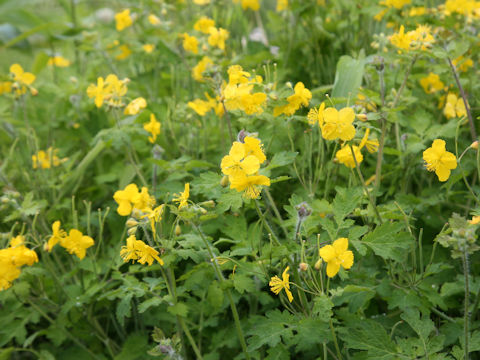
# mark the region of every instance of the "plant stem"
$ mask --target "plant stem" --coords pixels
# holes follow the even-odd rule
[[[470,130],[472,141],[473,141],[477,140],[477,136],[475,127],[470,109],[465,92],[460,82],[460,80],[457,72],[455,66],[449,57],[447,57],[447,61],[451,69],[457,85],[464,103],[465,108],[467,113],[467,117],[469,122]]]
[[[469,272],[468,255],[466,245],[463,252],[463,266],[465,281],[465,298],[464,303],[465,301],[464,308],[464,334],[465,340],[464,348],[465,354],[464,356],[465,360],[469,360],[469,338],[468,340],[469,334],[469,277]]]
[[[224,291],[229,301],[237,332],[237,335],[240,342],[246,359],[249,360],[250,356],[247,351],[247,348],[245,338],[242,329],[237,309],[234,301],[230,291],[227,287],[222,291]],[[211,248],[210,244],[199,227],[195,224],[191,223],[192,225],[199,234],[206,247],[211,259],[217,277],[221,284],[224,284],[225,280],[221,271],[218,266],[218,262],[216,257]]]
[[[339,346],[338,344],[332,319],[330,317],[330,319],[329,323],[332,335],[334,341],[335,349],[336,347],[337,356],[339,360],[342,360],[342,358]]]

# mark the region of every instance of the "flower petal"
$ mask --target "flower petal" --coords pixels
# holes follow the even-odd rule
[[[336,257],[336,253],[334,247],[331,245],[326,245],[319,250],[319,254],[325,262],[329,262]]]

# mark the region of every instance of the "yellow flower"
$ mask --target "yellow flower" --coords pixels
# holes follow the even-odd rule
[[[257,157],[253,155],[245,156],[245,147],[243,143],[238,142],[234,142],[230,150],[229,155],[224,156],[221,162],[222,171],[225,175],[232,176],[238,176],[242,174],[250,175],[254,174],[258,171],[260,167],[260,163]]]
[[[50,66],[64,67],[68,67],[71,63],[69,60],[61,56],[57,56],[59,55],[50,57],[47,63]]]
[[[144,44],[143,46],[142,44],[142,49],[148,54],[152,53],[154,51],[155,47],[155,45],[153,44]]]
[[[318,123],[318,127],[322,127],[324,122],[323,113],[325,108],[325,104],[323,101],[317,110],[317,108],[313,108],[309,110],[309,112],[307,116],[308,121],[311,126],[313,126]]]
[[[431,33],[431,27],[424,25],[418,25],[416,29],[412,31],[405,33],[404,25],[401,25],[399,32],[394,34],[390,36],[390,42],[394,45],[400,49],[409,51],[407,50],[417,49],[426,50],[430,48],[435,41],[434,37]]]
[[[150,122],[143,125],[143,128],[153,136],[148,136],[148,140],[152,143],[155,143],[157,136],[160,134],[161,124],[162,123],[158,122],[153,112],[150,116]]]
[[[384,0],[380,2],[380,5],[383,5],[390,8],[393,7],[397,9],[400,9],[406,5],[410,4],[411,2],[411,0]]]
[[[414,7],[409,10],[408,16],[411,17],[417,16],[421,16],[425,14],[426,14],[427,10],[426,8],[422,6],[423,7]]]
[[[130,10],[128,9],[123,10],[125,11],[120,12],[115,15],[116,26],[116,30],[118,31],[122,31],[126,28],[130,27],[133,23],[132,19],[130,15]]]
[[[231,65],[228,69],[227,71],[229,76],[229,84],[231,85],[235,85],[249,82],[250,73],[243,71],[243,68],[239,65]]]
[[[86,253],[86,249],[94,245],[94,241],[91,237],[84,235],[80,231],[76,229],[71,229],[68,236],[60,240],[60,245],[66,249],[70,254],[75,254],[81,261],[85,257]]]
[[[6,290],[6,289],[10,288],[14,280],[20,276],[20,269],[14,265],[10,259],[10,254],[6,250],[8,249],[0,249],[0,269],[3,269],[0,272],[0,291]]]
[[[153,209],[153,210],[149,208],[145,210],[145,214],[146,213],[143,217],[147,217],[149,219],[154,238],[155,238],[156,232],[156,223],[162,220],[162,216],[164,211],[165,204],[163,204]]]
[[[210,0],[193,0],[194,3],[198,5],[205,5],[210,4]]]
[[[445,141],[440,139],[435,139],[431,147],[427,149],[423,152],[423,160],[425,161],[425,165],[428,171],[434,171],[438,177],[439,181],[443,182],[448,180],[452,169],[455,169],[457,166],[457,161],[455,156],[453,153],[446,151],[445,145],[446,145]]]
[[[150,14],[148,17],[148,20],[152,25],[157,26],[161,24],[161,20],[155,15],[154,14]]]
[[[0,291],[5,290],[11,287],[13,281],[20,276],[20,267],[27,265],[31,266],[38,261],[38,257],[35,251],[27,248],[25,245],[25,236],[19,235],[10,240],[10,246],[5,249],[0,249]]]
[[[51,147],[46,150],[39,150],[36,155],[32,155],[32,165],[33,169],[41,168],[42,169],[47,169],[58,166],[69,159],[67,158],[60,159],[57,155],[58,149],[54,149]]]
[[[10,93],[12,90],[12,82],[10,81],[2,81],[4,82],[0,82],[0,95],[2,95],[4,93]]]
[[[352,146],[354,155],[355,155],[355,159],[354,158],[352,154],[352,151],[349,145],[346,145],[336,152],[336,158],[338,162],[350,168],[355,168],[356,166],[355,161],[356,159],[357,164],[360,164],[363,160],[363,156],[361,152],[359,147],[354,145]]]
[[[87,94],[89,98],[95,98],[95,104],[99,109],[106,101],[108,105],[116,107],[123,106],[122,97],[126,94],[127,90],[127,85],[128,79],[119,80],[117,76],[113,74],[109,74],[105,80],[101,76],[97,80],[97,85],[91,83],[87,89]]]
[[[413,32],[409,32],[405,34],[405,30],[403,25],[401,25],[400,28],[399,32],[392,35],[391,35],[389,39],[392,44],[398,48],[405,50],[410,50],[411,46],[411,43],[415,40]]]
[[[260,7],[259,0],[241,0],[241,5],[243,10],[250,9],[254,11],[258,11]],[[235,3],[238,3],[239,0],[234,0]]]
[[[225,50],[225,44],[226,38],[227,40],[229,36],[229,32],[225,29],[221,28],[216,28],[212,26],[212,27],[209,28],[209,32],[210,36],[208,38],[208,43],[212,46],[217,47],[222,50]]]
[[[274,116],[279,116],[277,115],[284,114],[290,116],[294,114],[301,106],[308,106],[309,102],[312,97],[311,92],[306,88],[302,82],[298,82],[294,88],[294,94],[287,98],[288,103],[287,105],[279,106],[274,108]]]
[[[245,156],[253,155],[254,156],[258,159],[260,164],[264,163],[267,160],[262,148],[264,146],[261,144],[261,140],[251,136],[246,136],[243,140],[245,151]]]
[[[26,93],[27,87],[30,88],[31,93],[34,95],[36,94],[36,90],[30,86],[36,79],[35,75],[29,72],[25,72],[22,67],[18,64],[11,65],[9,70],[13,77],[14,82],[11,87],[14,88],[17,95],[21,95]]]
[[[370,153],[374,153],[378,151],[379,144],[378,140],[374,139],[373,140],[369,140],[370,129],[368,128],[367,127],[364,137],[363,137],[359,146],[359,149],[361,149],[365,146],[366,147],[368,152]]]
[[[173,201],[179,203],[178,206],[178,208],[179,210],[185,208],[183,207],[188,207],[188,203],[190,186],[189,183],[186,183],[184,188],[184,192],[180,192],[180,194],[175,194],[173,195],[177,197],[173,199]]]
[[[334,140],[338,138],[344,141],[347,141],[353,139],[355,135],[355,128],[352,124],[355,118],[355,115],[353,109],[349,107],[343,108],[339,111],[332,107],[333,108],[328,108],[323,111],[323,115],[324,123],[322,127],[321,126],[323,139],[330,140]]]
[[[91,83],[87,89],[87,94],[89,98],[95,98],[95,105],[99,108],[101,107],[104,101],[105,97],[109,92],[109,86],[104,83],[104,81],[103,77],[98,77],[97,81],[97,85]]]
[[[348,250],[348,238],[340,238],[335,240],[332,245],[327,245],[323,247],[319,250],[319,254],[323,260],[327,263],[327,267],[326,271],[329,278],[333,277],[337,274],[340,269],[340,266],[347,270],[351,268],[353,264],[354,260],[354,256],[352,251]]]
[[[466,72],[469,68],[473,66],[473,62],[471,58],[466,58],[466,59],[462,56],[461,56],[456,59],[455,58],[452,62],[457,68],[460,72]]]
[[[446,103],[443,111],[444,115],[448,118],[459,117],[459,118],[463,117],[467,115],[465,105],[463,100],[461,97],[457,97],[455,94],[451,93],[450,92],[447,96]]]
[[[207,101],[199,99],[196,99],[187,103],[187,106],[193,109],[197,114],[201,116],[205,116],[207,112],[211,110],[211,105],[209,101]]]
[[[284,289],[290,303],[291,302],[293,301],[293,296],[290,290],[289,281],[289,276],[288,272],[289,268],[288,265],[282,274],[282,279],[281,279],[277,276],[272,277],[269,283],[270,288],[271,286],[271,291],[278,295],[282,289]]]
[[[51,252],[54,246],[67,236],[66,232],[64,230],[60,229],[60,225],[61,225],[60,221],[55,221],[52,225],[52,235],[44,246],[44,250]]]
[[[288,0],[277,0],[276,11],[280,11],[287,10],[288,8]]]
[[[135,236],[133,235],[127,238],[127,245],[122,247],[120,251],[120,256],[123,258],[124,262],[128,262],[129,260],[136,261],[142,264],[148,263],[149,266],[152,265],[154,260],[157,260],[161,265],[165,265],[163,261],[158,255],[160,253],[140,240],[137,240]]]
[[[122,216],[129,216],[133,209],[133,204],[135,200],[139,193],[138,188],[136,184],[128,184],[124,190],[119,190],[115,192],[113,198],[117,202],[119,206],[117,210],[118,214]]]
[[[121,51],[117,56],[116,54],[115,59],[119,60],[123,60],[129,57],[132,53],[131,49],[126,45],[124,44],[120,46],[119,49]]]
[[[240,192],[244,191],[243,196],[248,199],[257,199],[260,194],[260,189],[259,191],[258,186],[270,186],[270,179],[263,175],[256,175],[248,176],[243,173],[241,173],[236,176],[230,178],[230,188],[236,190]]]
[[[138,114],[140,110],[145,108],[147,106],[147,102],[146,101],[142,96],[131,101],[127,106],[124,111],[125,116],[126,115],[134,115]]]
[[[214,27],[215,23],[215,21],[207,17],[203,16],[194,24],[194,30],[199,31],[205,34],[209,34],[209,32],[210,28]]]
[[[211,64],[212,66],[213,64],[212,60],[208,57],[204,56],[199,62],[192,70],[192,76],[196,81],[200,81],[200,82],[204,81],[203,74]]]
[[[476,225],[480,224],[480,216],[473,216],[471,220],[467,221],[472,225]]]
[[[444,84],[440,79],[438,75],[431,72],[430,72],[427,77],[420,79],[420,84],[424,90],[427,94],[434,93],[444,88]]]
[[[447,0],[445,3],[445,14],[449,15],[456,12],[456,13],[461,14],[466,16],[470,16],[474,14],[478,10],[479,4],[478,6],[478,1],[472,0]]]
[[[189,34],[185,33],[180,36],[183,36],[183,47],[185,51],[187,51],[191,52],[195,54],[198,54],[198,41],[196,37],[188,35]]]

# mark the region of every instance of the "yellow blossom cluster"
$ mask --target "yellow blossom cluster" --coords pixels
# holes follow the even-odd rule
[[[139,191],[138,186],[133,183],[126,186],[123,190],[119,190],[115,192],[113,197],[119,206],[118,205],[117,211],[119,215],[123,216],[127,216],[131,214],[133,209],[137,209],[143,211],[150,208],[155,205],[155,201],[154,197],[149,194],[147,187],[142,187],[141,191]]]
[[[230,188],[240,192],[244,191],[243,196],[248,199],[257,199],[260,194],[259,186],[270,186],[270,179],[267,177],[258,173],[261,165],[266,161],[266,157],[263,151],[261,141],[253,136],[242,136],[239,140],[233,143],[228,155],[223,157],[221,163],[221,168],[224,175],[228,176],[230,183]]]
[[[374,153],[378,151],[379,143],[377,139],[369,139],[370,132],[370,128],[367,128],[364,136],[358,146],[354,145],[343,145],[341,149],[336,152],[335,159],[340,163],[350,168],[355,168],[356,164],[360,164],[364,158],[361,150],[365,147],[369,153]]]
[[[418,25],[416,29],[409,31],[405,34],[405,29],[403,25],[401,25],[399,31],[390,36],[390,42],[399,49],[399,53],[402,49],[403,51],[416,50],[420,49],[425,51],[431,47],[435,40],[431,32],[431,28],[426,25]]]
[[[258,11],[260,7],[260,0],[233,0],[234,3],[239,3],[240,1],[242,9],[245,10],[250,9],[254,11]]]
[[[446,0],[444,7],[444,11],[446,15],[456,14],[455,13],[470,17],[480,18],[480,1],[472,0]]]
[[[66,67],[70,66],[71,62],[67,59],[62,56],[58,55],[56,55],[50,57],[47,63],[47,65],[51,66],[62,67]]]
[[[252,77],[249,72],[244,71],[240,65],[231,65],[228,69],[229,82],[222,87],[222,95],[225,101],[225,106],[227,110],[243,110],[247,115],[255,114],[259,114],[263,112],[262,106],[266,103],[267,96],[264,92],[253,92],[255,84],[261,85],[263,81],[262,77],[258,75]]]
[[[207,56],[204,56],[192,69],[192,76],[194,80],[201,82],[202,82],[206,79],[203,76],[203,74],[207,69],[213,65],[213,61]]]
[[[71,229],[68,234],[60,228],[61,224],[61,221],[55,221],[52,225],[52,234],[48,241],[44,246],[44,249],[49,252],[51,252],[54,246],[58,244],[67,250],[71,254],[75,254],[81,261],[86,255],[86,249],[94,245],[94,240],[89,236],[85,235],[80,231],[76,229]]]
[[[49,169],[52,167],[56,167],[69,159],[67,158],[60,159],[57,155],[58,149],[54,149],[51,147],[46,150],[39,150],[36,154],[32,155],[32,165],[33,169]]]
[[[11,81],[0,81],[0,95],[4,93],[9,93],[13,92],[16,96],[20,96],[26,93],[29,88],[31,95],[37,95],[38,91],[30,85],[35,81],[36,77],[35,75],[29,72],[25,72],[23,68],[18,64],[14,64],[9,67]]]
[[[219,97],[213,98],[208,95],[208,93],[204,93],[207,100],[196,99],[187,103],[187,106],[194,110],[197,114],[201,116],[205,116],[210,110],[214,110],[216,115],[221,116],[224,114],[224,109]]]
[[[463,117],[467,116],[467,114],[465,104],[462,98],[453,93],[448,93],[443,111],[444,114],[448,119],[456,117],[460,118]]]
[[[133,21],[130,13],[130,9],[126,9],[121,12],[115,14],[116,28],[117,31],[122,31],[127,28],[133,25]]]
[[[97,84],[90,84],[87,89],[87,94],[89,98],[95,98],[95,104],[99,109],[103,104],[104,102],[108,105],[112,107],[120,107],[124,105],[122,97],[127,93],[127,84],[129,80],[126,78],[120,81],[115,74],[109,74],[105,79],[102,77],[98,77]]]
[[[210,46],[218,48],[223,51],[225,50],[225,42],[229,36],[229,31],[225,29],[215,27],[215,21],[207,17],[203,16],[194,24],[194,30],[195,30],[202,34],[208,35],[206,41]],[[183,39],[183,49],[194,54],[198,54],[200,41],[205,41],[187,33],[179,34]],[[203,48],[207,48],[205,44]]]
[[[132,235],[127,238],[127,242],[126,246],[122,246],[120,252],[120,256],[123,258],[124,262],[132,261],[136,261],[141,264],[148,263],[149,266],[152,265],[154,260],[157,260],[161,265],[165,265],[164,264],[163,260],[158,256],[159,252],[142,241],[136,239],[135,235]]]
[[[25,237],[22,235],[18,235],[10,240],[9,247],[0,250],[0,291],[5,290],[11,287],[13,281],[19,277],[21,273],[21,267],[26,265],[31,266],[38,261],[38,257],[35,251],[30,249],[25,246]]]
[[[431,72],[427,76],[421,79],[420,80],[420,84],[426,93],[429,94],[434,93],[443,89],[445,85],[444,84],[440,79],[438,75]]]
[[[306,88],[302,82],[298,82],[293,89],[295,93],[287,98],[288,104],[280,106],[275,107],[273,111],[273,115],[276,116],[283,114],[290,116],[294,114],[302,106],[308,106],[310,99],[311,101],[312,96],[311,92]]]

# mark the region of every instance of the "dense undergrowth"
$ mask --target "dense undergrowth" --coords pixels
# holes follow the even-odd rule
[[[471,0],[422,1],[412,0],[353,1],[249,0],[118,1],[114,2],[2,0],[0,10],[0,359],[276,359],[476,359],[480,350],[479,308],[480,296],[477,233],[480,222],[480,155],[478,151],[480,2]]]

